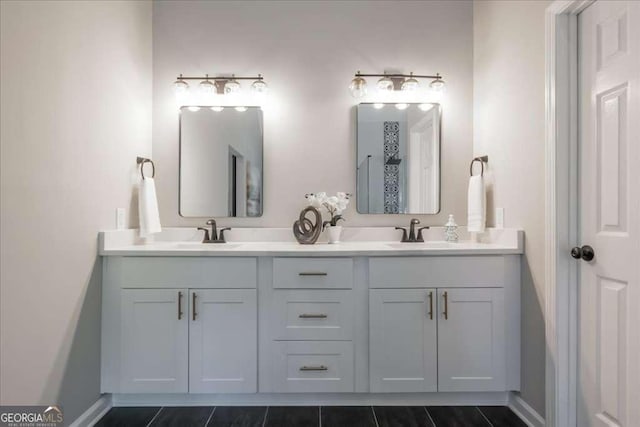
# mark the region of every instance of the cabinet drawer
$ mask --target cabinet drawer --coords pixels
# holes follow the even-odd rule
[[[351,340],[353,333],[353,292],[349,290],[275,290],[273,296],[271,319],[271,329],[273,333],[273,339],[282,340]]]
[[[168,287],[203,288],[257,288],[257,263],[255,258],[247,258],[181,257],[116,257],[108,259],[108,272],[117,285],[123,288],[138,288],[142,287],[163,288]]]
[[[275,392],[354,392],[354,376],[353,343],[346,341],[330,341],[320,342],[298,341],[273,342],[273,383]]]
[[[466,256],[444,257],[437,256],[433,257],[405,257],[369,258],[369,268],[370,288],[459,287],[502,287],[505,283],[505,262],[503,256]]]
[[[344,289],[351,289],[353,286],[353,260],[349,258],[275,258],[273,268],[273,288],[305,288],[310,289],[314,288],[323,289],[329,288]]]

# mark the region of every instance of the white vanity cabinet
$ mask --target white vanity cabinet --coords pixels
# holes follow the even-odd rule
[[[462,256],[458,257],[401,257],[369,258],[370,311],[370,387],[373,392],[414,392],[418,391],[465,392],[519,390],[520,257],[506,256]]]
[[[155,404],[166,398],[184,405],[203,403],[260,404],[339,402],[348,399],[355,404],[396,403],[407,393],[419,400],[458,403],[481,396],[498,400],[520,387],[520,252],[482,254],[469,250],[403,254],[388,248],[358,252],[347,245],[325,245],[323,253],[313,253],[315,248],[294,246],[285,250],[236,251],[213,248],[192,253],[172,249],[171,255],[125,253],[103,257],[101,392],[114,394],[115,401],[130,405]]]
[[[120,393],[257,393],[257,262],[256,258],[160,257],[110,257],[104,261],[103,284],[102,367],[101,392]]]

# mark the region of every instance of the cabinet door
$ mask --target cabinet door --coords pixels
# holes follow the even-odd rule
[[[122,344],[121,359],[122,364],[121,393],[183,393],[188,391],[188,326],[186,312],[186,301],[187,291],[183,289],[122,289],[121,294],[122,320],[121,327]]]
[[[502,288],[450,288],[438,290],[438,391],[450,392],[457,391],[501,391],[505,389],[505,335],[504,292]]]
[[[190,358],[189,391],[193,393],[257,393],[257,303],[256,290],[219,290],[190,290],[189,350]]]
[[[395,289],[391,290],[370,290],[370,387],[372,392],[431,392],[437,390],[437,374],[436,293],[435,289]]]

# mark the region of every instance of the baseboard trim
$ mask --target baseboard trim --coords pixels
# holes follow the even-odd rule
[[[112,398],[113,406],[214,406],[218,405],[235,406],[297,406],[309,405],[330,406],[368,405],[411,406],[507,406],[509,395],[505,392],[485,392],[459,393],[292,393],[288,394],[272,393],[240,394],[114,394]]]
[[[70,427],[93,427],[113,406],[111,394],[104,394],[91,406],[72,423],[71,422]]]
[[[508,403],[508,407],[526,423],[530,427],[545,427],[545,421],[543,417],[539,414],[528,404],[519,396],[512,392],[509,395]]]

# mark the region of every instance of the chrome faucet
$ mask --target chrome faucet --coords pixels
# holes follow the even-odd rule
[[[202,227],[198,227],[198,230],[204,231],[204,237],[202,243],[226,243],[224,235],[224,232],[232,229],[228,227],[220,229],[219,239],[218,236],[217,224],[214,219],[210,219],[205,223],[211,226],[211,232],[206,228]]]
[[[402,230],[403,232],[401,242],[405,243],[412,243],[425,242],[422,234],[423,230],[431,228],[428,226],[422,227],[418,229],[416,235],[416,225],[420,225],[420,220],[413,218],[410,222],[409,232],[407,236],[407,229],[403,227],[394,227],[398,230]]]

